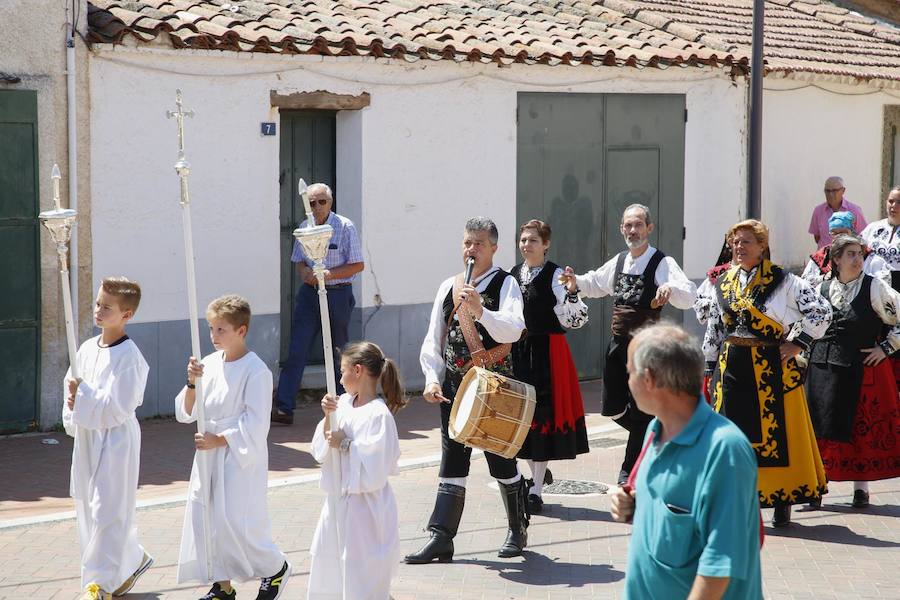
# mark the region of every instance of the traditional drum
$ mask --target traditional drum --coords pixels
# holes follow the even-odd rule
[[[536,402],[535,390],[533,386],[478,367],[471,367],[464,376],[458,389],[449,419],[448,428],[452,439],[467,446],[478,448],[506,458],[515,457],[525,440],[532,423]]]

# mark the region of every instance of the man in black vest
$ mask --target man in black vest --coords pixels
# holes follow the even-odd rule
[[[640,451],[651,416],[640,411],[635,404],[628,387],[627,362],[627,348],[633,333],[643,325],[659,319],[663,306],[669,303],[682,310],[692,307],[696,297],[696,286],[687,278],[674,259],[649,245],[649,237],[654,228],[649,207],[633,203],[624,210],[620,229],[628,248],[611,259],[598,269],[576,276],[569,266],[564,272],[563,277],[569,292],[577,292],[583,297],[615,296],[611,325],[612,337],[607,351],[603,379],[602,415],[610,417],[629,432],[625,455],[618,478],[619,486],[625,483]]]
[[[415,564],[451,560],[454,552],[453,539],[457,532],[464,505],[466,481],[469,472],[471,449],[451,439],[447,430],[453,401],[464,374],[471,366],[471,355],[460,326],[458,311],[465,310],[470,314],[486,351],[518,340],[525,327],[522,297],[518,284],[510,274],[493,266],[493,257],[497,249],[498,233],[496,226],[489,218],[475,217],[467,221],[462,246],[463,265],[470,258],[475,259],[470,284],[464,284],[462,274],[447,278],[438,289],[431,314],[428,332],[422,344],[420,360],[426,382],[423,396],[427,402],[440,403],[441,417],[442,453],[437,498],[428,526],[432,536],[420,551],[406,556],[406,563]],[[498,481],[507,515],[509,528],[505,542],[499,553],[500,557],[519,556],[526,545],[528,520],[525,482],[519,473],[515,459],[508,459],[485,451],[489,471]],[[512,376],[511,358],[507,355],[485,368],[504,375]]]

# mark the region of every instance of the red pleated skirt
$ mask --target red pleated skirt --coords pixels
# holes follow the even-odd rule
[[[900,361],[892,359],[873,367],[865,367],[860,397],[854,418],[852,442],[840,442],[824,439],[817,440],[828,480],[835,481],[872,481],[900,477],[900,407],[896,375],[900,373]]]

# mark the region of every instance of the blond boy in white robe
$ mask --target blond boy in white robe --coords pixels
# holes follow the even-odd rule
[[[341,363],[341,383],[347,392],[338,399],[326,395],[322,401],[323,411],[337,421],[338,429],[334,433],[325,430],[323,420],[316,429],[312,443],[312,454],[323,466],[320,487],[330,495],[321,512],[310,550],[311,562],[307,600],[388,600],[392,580],[397,572],[400,556],[397,504],[388,479],[398,473],[399,441],[393,414],[406,404],[395,363],[386,357],[378,346],[369,342],[356,342],[348,345],[343,351]],[[332,461],[340,459],[340,478],[336,481]],[[376,393],[380,381],[384,399]]]
[[[76,363],[81,377],[73,380],[70,369],[66,375],[65,396],[62,417],[66,432],[74,438],[70,485],[70,494],[75,501],[78,534],[82,552],[81,567],[82,600],[104,600],[127,593],[154,562],[138,542],[135,520],[135,509],[139,470],[141,435],[135,411],[142,403],[149,368],[140,351],[125,333],[125,327],[138,308],[141,292],[139,285],[124,278],[106,278],[101,283],[93,310],[94,324],[102,330],[101,334],[84,342],[77,352]]]
[[[261,359],[247,348],[246,340],[251,314],[249,303],[239,296],[226,295],[211,302],[206,313],[212,343],[216,350],[199,362],[191,356],[187,370],[187,384],[175,399],[176,417],[182,423],[196,422],[195,391],[197,379],[202,377],[203,402],[207,433],[194,435],[196,452],[192,470],[182,536],[177,577],[179,583],[194,581],[214,584],[200,600],[232,600],[237,596],[231,582],[261,579],[257,600],[274,600],[281,598],[291,573],[291,566],[272,540],[266,502],[268,475],[267,437],[269,429],[273,384],[272,373]],[[209,475],[209,482],[201,482],[197,463],[200,453],[204,453]],[[203,510],[209,510],[211,549],[206,548],[203,517]],[[207,552],[212,563],[212,579],[207,574]],[[203,493],[209,494],[207,506],[203,506]]]

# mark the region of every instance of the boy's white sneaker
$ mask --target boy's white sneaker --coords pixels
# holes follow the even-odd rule
[[[292,566],[286,560],[280,571],[271,577],[266,577],[262,579],[256,600],[277,600],[282,597],[282,593],[286,587],[287,582],[292,572]]]
[[[140,565],[136,571],[117,589],[111,595],[117,597],[127,594],[134,586],[139,578],[151,567],[154,562],[153,558],[145,552]]]

